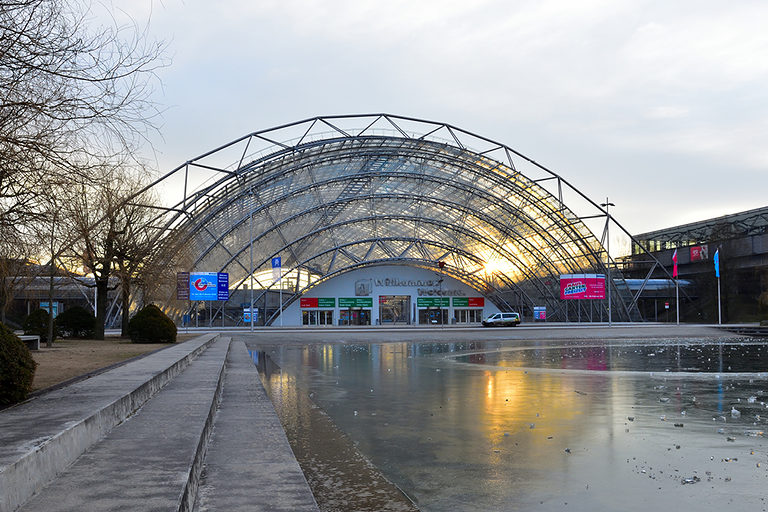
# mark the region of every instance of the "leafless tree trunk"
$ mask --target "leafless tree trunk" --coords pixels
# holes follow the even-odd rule
[[[46,346],[52,349],[54,338],[54,311],[53,304],[54,300],[56,267],[56,229],[58,218],[58,211],[54,210],[52,212],[51,225],[49,253],[51,257],[49,265],[49,278],[48,301],[48,310],[49,314],[48,318],[47,337]]]
[[[8,311],[15,297],[23,290],[34,275],[30,261],[31,257],[37,254],[38,245],[27,237],[20,236],[16,233],[8,233],[0,231],[0,322],[6,324],[8,320]]]
[[[145,191],[137,195],[133,195],[144,188],[145,184],[144,173],[136,173],[128,181],[127,191],[130,195],[130,199],[123,207],[120,212],[120,222],[122,226],[116,241],[115,251],[118,276],[121,280],[123,311],[121,329],[123,337],[128,335],[128,324],[130,316],[131,289],[133,283],[140,280],[144,275],[149,276],[155,274],[154,269],[149,268],[149,262],[154,250],[159,228],[157,220],[164,212],[158,210],[159,198],[151,191]]]
[[[123,296],[123,335],[127,334],[127,320],[129,311],[131,283],[145,268],[147,258],[151,253],[156,232],[155,220],[159,212],[153,208],[157,205],[157,198],[150,192],[135,195],[145,184],[139,171],[120,167],[103,169],[102,177],[89,185],[82,185],[75,198],[71,201],[69,212],[72,224],[70,230],[76,237],[69,255],[70,259],[81,258],[87,272],[94,275],[97,292],[97,338],[103,337],[109,291],[116,286],[110,282],[112,278],[119,278]]]
[[[147,131],[154,129],[153,121],[159,112],[150,98],[156,78],[155,72],[162,64],[163,44],[150,41],[137,26],[94,26],[88,4],[74,0],[14,0],[0,3],[0,233],[11,233],[20,237],[28,237],[31,230],[39,231],[37,224],[49,225],[52,190],[46,186],[49,181],[69,181],[71,188],[94,181],[105,166],[136,162],[136,150],[147,141]],[[63,237],[50,244],[52,269],[66,242]],[[107,270],[103,279],[97,274],[97,287],[108,287],[110,260],[100,264]],[[105,291],[98,296],[106,306]]]

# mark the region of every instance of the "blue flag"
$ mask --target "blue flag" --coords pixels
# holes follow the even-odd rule
[[[718,279],[720,277],[719,260],[719,249],[716,251],[714,255],[714,260],[715,274]]]

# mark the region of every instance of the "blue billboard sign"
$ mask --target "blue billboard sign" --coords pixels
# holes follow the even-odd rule
[[[228,273],[204,272],[191,272],[189,279],[189,299],[195,301],[222,300],[228,300],[229,296],[228,283]]]
[[[229,298],[228,273],[217,273],[217,300],[228,300]]]

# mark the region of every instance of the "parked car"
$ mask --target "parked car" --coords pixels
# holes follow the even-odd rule
[[[513,312],[506,312],[504,313],[496,313],[482,320],[482,324],[484,327],[503,326],[515,326],[519,325],[521,321],[519,313]]]

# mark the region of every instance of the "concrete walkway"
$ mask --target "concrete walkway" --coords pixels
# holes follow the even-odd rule
[[[292,452],[288,440],[259,378],[257,370],[242,341],[233,341],[228,357],[222,399],[215,417],[215,427],[207,455],[195,510],[200,511],[230,510],[304,512],[318,511],[317,506],[304,476],[296,460],[285,455]]]
[[[207,456],[211,458],[211,471],[204,483],[207,498],[199,502],[210,510],[256,510],[254,488],[261,489],[264,510],[318,510],[255,370],[242,343],[237,344],[226,366],[231,339],[211,334],[202,336],[0,412],[0,511],[129,510],[192,510],[216,417],[221,419],[219,432]],[[237,492],[240,502],[229,501],[228,492]],[[238,450],[250,444],[263,450]],[[218,408],[223,393],[226,401]]]

